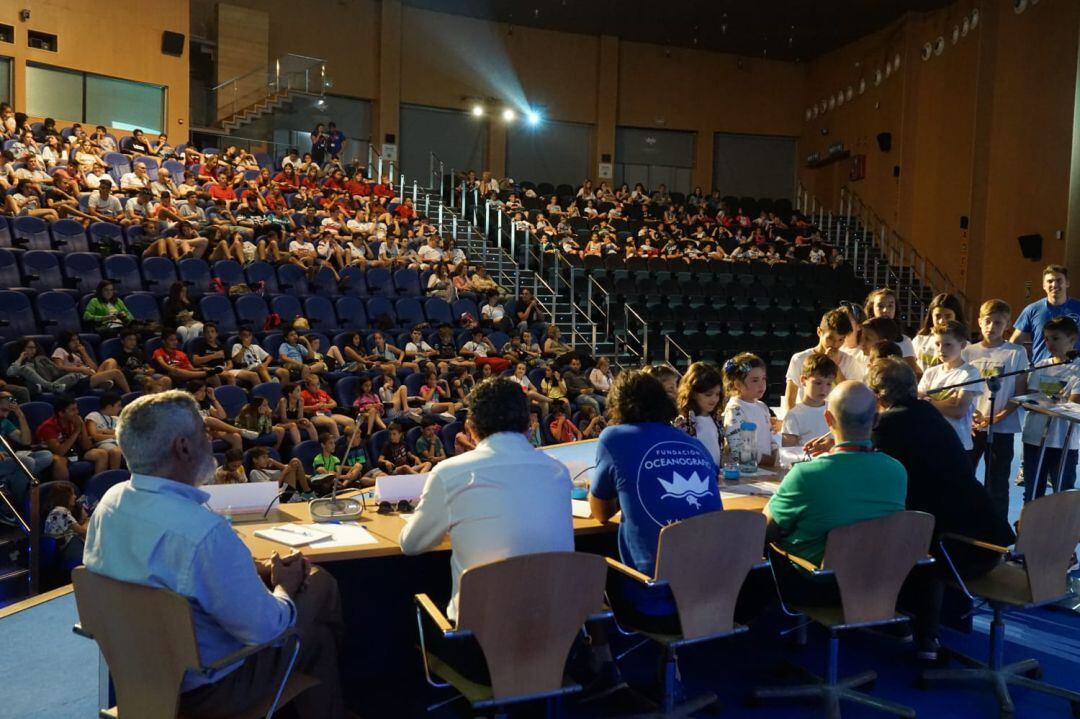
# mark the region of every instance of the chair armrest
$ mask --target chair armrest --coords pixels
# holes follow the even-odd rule
[[[647,586],[664,586],[668,584],[667,580],[657,580],[647,575],[612,558],[606,557],[606,561],[609,568],[614,570],[637,582]]]
[[[803,558],[782,549],[775,543],[770,543],[770,549],[805,570],[815,575],[822,576],[820,575],[832,574],[832,571],[824,569]]]
[[[86,630],[82,627],[81,623],[77,623],[72,626],[73,633],[79,636],[87,639],[94,640],[95,638],[93,634]]]
[[[472,630],[457,629],[427,594],[422,593],[414,596],[415,601],[419,612],[421,610],[426,613],[439,631],[447,638],[458,638],[472,635]]]
[[[943,533],[939,539],[959,542],[998,553],[1004,555],[1010,555],[1014,552],[1010,548],[986,542],[962,535],[954,533]]]
[[[297,628],[290,627],[269,641],[256,645],[246,646],[237,651],[199,668],[202,673],[206,673],[227,667],[258,652],[276,645],[289,638],[295,636],[298,642]]]

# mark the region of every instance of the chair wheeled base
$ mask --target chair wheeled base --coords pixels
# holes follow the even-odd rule
[[[1080,693],[1040,681],[1042,673],[1038,660],[1028,659],[1008,664],[1003,663],[1004,637],[1003,607],[995,606],[990,632],[990,662],[986,663],[947,649],[947,656],[967,666],[960,668],[939,668],[927,670],[921,674],[919,682],[922,688],[927,688],[932,681],[974,681],[990,683],[994,689],[1003,719],[1014,716],[1015,706],[1009,691],[1009,685],[1017,686],[1069,700],[1073,717],[1080,717]]]
[[[911,719],[916,716],[915,709],[856,690],[862,687],[871,688],[877,678],[876,672],[869,671],[845,678],[837,678],[839,640],[838,633],[830,632],[826,677],[822,678],[794,664],[797,671],[807,677],[810,683],[801,685],[761,688],[755,689],[753,695],[754,702],[767,699],[822,698],[828,719],[840,719],[840,700],[849,701],[878,709],[887,713]]]

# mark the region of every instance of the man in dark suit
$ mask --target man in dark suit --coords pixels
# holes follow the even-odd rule
[[[999,516],[987,491],[975,477],[968,457],[955,431],[940,412],[928,402],[918,399],[916,378],[910,366],[895,359],[885,359],[874,363],[869,369],[866,382],[875,394],[881,411],[873,437],[876,448],[901,462],[908,471],[906,509],[927,512],[935,517],[933,551],[939,562],[924,584],[925,596],[901,597],[901,601],[919,616],[926,636],[917,636],[920,658],[935,659],[937,626],[943,588],[940,578],[951,573],[939,545],[940,536],[948,533],[961,535],[1000,546],[1010,546],[1015,540],[1015,534],[1007,521]],[[946,541],[945,548],[957,571],[966,579],[980,576],[993,568],[1002,558],[998,554],[953,541]]]

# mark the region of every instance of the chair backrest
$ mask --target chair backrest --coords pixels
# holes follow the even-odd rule
[[[667,580],[675,600],[684,637],[690,639],[729,632],[735,628],[734,611],[738,594],[751,568],[762,561],[766,523],[763,514],[754,511],[728,510],[701,514],[664,527],[660,534],[655,573],[657,579]],[[703,566],[711,567],[709,572],[701,572]]]
[[[887,621],[895,616],[896,601],[901,586],[916,563],[927,557],[935,521],[933,516],[925,512],[901,511],[882,517],[836,528],[829,532],[822,567],[833,571],[839,587],[845,624],[855,624]]]
[[[185,670],[199,668],[201,664],[189,600],[171,591],[118,581],[92,573],[84,567],[77,567],[71,573],[80,622],[84,629],[93,635],[108,665],[115,688],[118,708],[126,716],[174,717],[177,713],[180,690]]]
[[[602,606],[606,567],[603,558],[592,554],[569,552],[553,552],[518,556],[470,568],[463,573],[460,580],[458,627],[473,632],[484,654],[492,683],[493,697],[498,700],[554,691],[562,687],[565,664],[571,647],[585,620]]]
[[[108,490],[117,484],[130,480],[130,474],[128,470],[124,469],[113,469],[104,471],[96,474],[88,480],[83,493],[99,501]]]
[[[1066,582],[1069,559],[1080,537],[1080,491],[1070,490],[1037,499],[1024,505],[1020,519],[1018,537],[1015,545],[1017,553],[1023,554],[1032,600],[1037,603],[1059,598],[1067,593]]]

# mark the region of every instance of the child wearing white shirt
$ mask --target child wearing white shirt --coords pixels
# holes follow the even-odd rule
[[[925,369],[918,387],[921,396],[928,397],[930,402],[942,413],[957,433],[965,450],[973,450],[972,428],[975,399],[983,392],[985,387],[978,369],[964,360],[962,352],[967,343],[968,332],[965,326],[954,320],[935,325],[932,331],[937,347],[937,354],[940,362]],[[945,391],[936,391],[942,388],[973,381],[969,385]]]
[[[824,354],[813,354],[804,363],[800,379],[802,386],[802,400],[785,414],[782,429],[782,445],[801,447],[812,440],[829,433],[829,429],[825,419],[827,397],[834,387],[838,370],[836,363]]]
[[[1024,503],[1044,495],[1050,476],[1056,481],[1062,450],[1066,451],[1060,490],[1065,491],[1073,488],[1075,484],[1078,450],[1080,446],[1080,432],[1071,432],[1068,448],[1063,447],[1068,421],[1061,419],[1053,419],[1037,412],[1027,412],[1023,426],[1023,459],[1025,471]],[[1028,388],[1042,393],[1052,403],[1063,401],[1080,402],[1080,367],[1069,360],[1068,354],[1073,348],[1080,333],[1074,320],[1063,314],[1047,322],[1043,330],[1046,347],[1050,357],[1029,375]],[[1045,453],[1040,457],[1045,435]]]
[[[1010,398],[1027,393],[1027,376],[1022,374],[1001,378],[999,390],[994,394],[994,407],[990,408],[991,392],[988,386],[978,400],[973,419],[973,434],[972,466],[977,468],[979,461],[985,457],[987,464],[984,483],[998,513],[1004,519],[1008,519],[1009,491],[1009,477],[1014,451],[1015,434],[1020,430],[1020,416],[1015,412],[1017,405],[1010,402]],[[1011,308],[1003,300],[994,299],[984,302],[980,309],[979,322],[982,340],[963,349],[963,358],[978,369],[982,377],[987,378],[1021,371],[1029,365],[1027,355],[1022,346],[1006,341],[1003,334],[1010,325]],[[991,414],[993,418],[993,440],[989,444],[987,427]]]
[[[800,382],[804,361],[813,354],[818,353],[830,357],[838,367],[837,382],[852,379],[860,375],[857,359],[841,351],[846,339],[854,330],[849,316],[843,310],[835,309],[824,313],[816,331],[819,339],[817,346],[797,353],[790,360],[786,375],[786,389],[783,401],[784,407],[790,411],[802,398],[802,386]]]
[[[733,439],[740,431],[743,423],[755,424],[755,438],[760,457],[759,464],[763,466],[774,466],[778,447],[774,437],[774,421],[766,404],[760,400],[767,388],[765,363],[762,359],[750,353],[740,353],[725,363],[723,369],[724,390],[730,396],[723,414],[724,436],[730,447]]]

